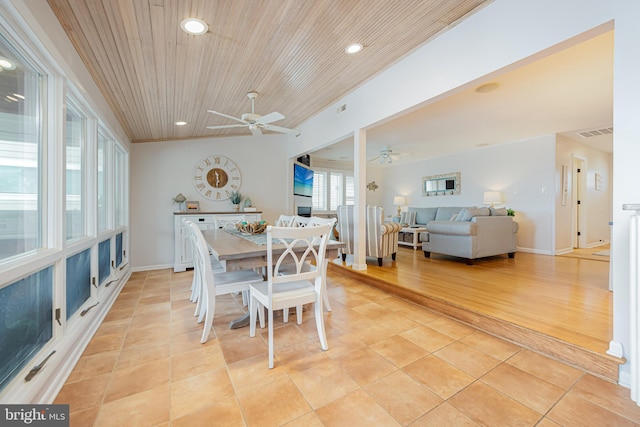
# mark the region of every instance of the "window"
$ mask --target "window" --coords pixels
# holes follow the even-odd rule
[[[343,204],[343,174],[339,173],[331,172],[330,175],[329,203],[329,210],[336,211],[338,206]]]
[[[314,179],[312,205],[314,211],[336,211],[338,206],[343,204],[352,205],[355,203],[355,188],[353,175],[348,175],[343,172],[337,171],[328,171],[316,170],[314,173]]]
[[[317,211],[327,211],[327,187],[326,189],[327,182],[327,172],[314,172],[313,188],[312,205],[313,209]]]
[[[107,215],[108,203],[107,196],[108,162],[108,153],[109,141],[103,129],[99,129],[98,134],[98,141],[97,150],[98,160],[97,164],[98,169],[97,182],[97,218],[98,232],[106,231],[107,227]]]
[[[67,320],[88,300],[91,295],[91,250],[87,249],[67,259],[66,266],[66,302]]]
[[[128,188],[126,179],[127,175],[127,158],[126,153],[120,146],[116,144],[115,157],[115,226],[123,226],[127,224],[126,209],[127,192]]]
[[[0,175],[0,260],[34,250],[43,246],[42,229],[42,205],[41,178],[43,174],[41,163],[42,127],[40,123],[40,117],[44,116],[44,107],[40,95],[45,89],[44,77],[11,48],[6,40],[0,36],[0,56],[7,61],[0,74]]]
[[[84,157],[86,133],[86,118],[69,100],[67,103],[65,148],[66,190],[66,236],[67,240],[77,238],[85,235],[84,206],[84,189],[85,185],[84,172]]]
[[[346,176],[345,179],[345,204],[348,205],[354,205],[355,203],[355,180],[353,176]]]
[[[52,337],[53,325],[52,305],[53,297],[53,267],[49,267],[0,289],[0,388],[1,390]]]

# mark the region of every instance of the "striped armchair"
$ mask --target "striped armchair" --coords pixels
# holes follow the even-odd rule
[[[399,223],[384,223],[384,213],[383,208],[378,206],[367,206],[366,211],[366,256],[375,257],[378,261],[378,265],[382,267],[382,258],[391,255],[392,259],[395,260],[398,247],[398,240],[399,232],[402,227]],[[337,208],[338,221],[337,226],[340,241],[347,245],[342,250],[342,254],[343,262],[346,258],[346,254],[351,254],[354,252],[353,229],[354,220],[353,215],[353,206],[342,205]]]

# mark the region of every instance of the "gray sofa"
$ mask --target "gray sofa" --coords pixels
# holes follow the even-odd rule
[[[510,258],[514,257],[516,250],[516,237],[519,226],[511,216],[507,216],[506,209],[464,207],[441,207],[429,208],[409,207],[407,213],[403,219],[411,225],[425,227],[428,231],[421,233],[420,237],[425,257],[430,257],[431,252],[465,258],[468,264],[473,264],[473,259],[503,254],[507,254]]]

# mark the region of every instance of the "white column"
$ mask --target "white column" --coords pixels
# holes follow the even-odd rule
[[[355,270],[367,270],[366,259],[366,175],[366,131],[360,128],[354,132],[354,175],[355,195],[354,218],[355,222],[354,227],[354,259],[352,267]]]
[[[640,278],[639,274],[640,256],[640,204],[623,205],[623,210],[635,210],[635,215],[631,216],[629,234],[630,238],[629,245],[629,284],[630,314],[629,318],[630,338],[629,360],[630,366],[630,381],[631,397],[635,402],[640,404],[640,356],[639,358],[640,344],[638,335],[640,332]]]

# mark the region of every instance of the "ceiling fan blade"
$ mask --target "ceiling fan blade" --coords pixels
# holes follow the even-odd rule
[[[248,125],[244,124],[234,124],[232,125],[228,125],[212,126],[208,126],[205,128],[210,129],[223,129],[228,128],[245,127]]]
[[[227,118],[237,121],[241,122],[242,123],[247,124],[247,122],[239,118],[228,115],[223,113],[217,112],[213,110],[206,110],[210,113],[211,113]]]
[[[281,120],[285,118],[281,113],[277,112],[273,112],[259,118],[256,122],[258,124],[266,124]]]
[[[248,126],[251,132],[254,136],[258,136],[262,135],[262,133],[258,126],[254,124]]]
[[[292,129],[276,126],[264,124],[263,123],[262,127],[267,130],[274,131],[282,133],[290,134],[296,136],[300,135],[300,131],[296,129]]]
[[[376,156],[375,156],[368,160],[368,161],[372,162],[373,161],[379,160],[378,159],[382,156],[378,155]]]

